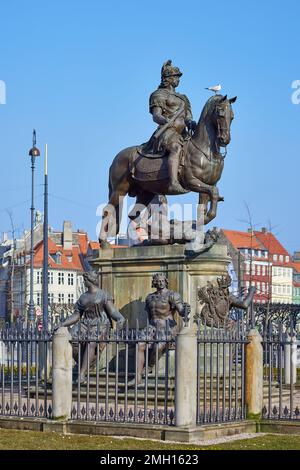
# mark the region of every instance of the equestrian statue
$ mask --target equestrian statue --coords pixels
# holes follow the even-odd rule
[[[99,240],[102,247],[108,245],[107,238],[119,233],[123,199],[127,195],[137,198],[134,209],[129,213],[129,218],[135,222],[139,219],[141,212],[141,207],[151,207],[151,203],[157,200],[166,204],[166,195],[178,195],[190,192],[195,192],[199,194],[199,203],[203,208],[204,224],[208,223],[216,217],[218,201],[224,200],[220,196],[216,185],[220,179],[223,171],[225,154],[221,153],[221,147],[225,147],[231,142],[230,129],[233,116],[232,103],[236,102],[236,97],[230,99],[225,96],[216,93],[208,99],[203,109],[198,123],[193,120],[190,103],[186,96],[176,91],[182,74],[178,67],[173,66],[170,59],[163,64],[161,72],[161,82],[158,88],[150,95],[149,108],[153,120],[158,126],[148,142],[121,150],[113,160],[109,173],[109,202],[103,211],[102,224],[99,236]]]

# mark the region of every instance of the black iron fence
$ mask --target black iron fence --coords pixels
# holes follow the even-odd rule
[[[48,379],[51,374],[51,337],[47,331],[38,331],[36,325],[24,328],[19,325],[3,328],[0,332],[0,415],[17,416],[24,416],[49,418],[52,414],[52,408],[51,397],[48,392]]]
[[[131,330],[127,324],[121,328],[113,328],[109,325],[101,327],[98,323],[80,322],[71,329],[73,354],[72,398],[71,420],[79,420],[124,423],[145,423],[155,425],[175,425],[176,362],[175,351],[178,328],[173,322],[160,321],[155,324],[147,323],[144,328],[140,328],[138,322]],[[194,405],[197,416],[197,424],[214,423],[241,420],[245,418],[245,361],[246,331],[244,321],[232,322],[232,328],[212,327],[197,323],[197,399]],[[46,330],[39,331],[37,324],[27,328],[21,323],[15,327],[7,327],[0,332],[0,415],[52,418],[52,325]]]
[[[128,329],[128,323],[124,329],[114,329],[109,326],[104,328],[79,325],[72,333],[73,352],[76,363],[73,379],[73,397],[72,418],[99,421],[162,424],[174,424],[175,363],[175,342],[174,331],[167,321],[156,325],[147,323],[146,327],[140,330],[137,324],[135,329]]]
[[[247,343],[245,324],[242,320],[232,323],[232,328],[228,329],[221,328],[220,326],[215,327],[204,325],[198,323],[198,350],[197,373],[197,424],[225,422],[245,419],[246,414],[245,403],[245,347]]]
[[[263,362],[264,384],[264,404],[262,414],[265,419],[279,419],[291,420],[300,419],[300,391],[298,353],[298,347],[299,343],[295,329],[292,316],[290,321],[286,320],[284,323],[279,320],[270,321],[262,331],[263,343]]]

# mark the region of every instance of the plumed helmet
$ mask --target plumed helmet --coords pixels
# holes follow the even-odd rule
[[[161,71],[161,77],[162,79],[173,76],[182,76],[182,73],[179,68],[172,65],[172,61],[171,60],[167,60],[163,65]]]
[[[221,289],[225,289],[229,288],[232,282],[231,276],[227,273],[226,275],[221,277],[222,278],[217,278],[217,280],[218,284]]]

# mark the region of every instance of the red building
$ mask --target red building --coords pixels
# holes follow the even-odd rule
[[[238,282],[241,289],[248,289],[251,285],[256,287],[254,302],[264,303],[271,298],[271,291],[270,287],[272,282],[272,273],[269,262],[268,251],[262,242],[256,237],[254,232],[246,232],[222,229],[222,238],[229,248],[229,254],[232,258],[233,266],[238,278]]]

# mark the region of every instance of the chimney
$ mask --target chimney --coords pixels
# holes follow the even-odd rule
[[[267,228],[266,227],[262,227],[261,232],[265,234],[266,232],[267,234]]]
[[[63,224],[63,246],[64,250],[72,250],[72,225],[71,221],[64,221]]]

